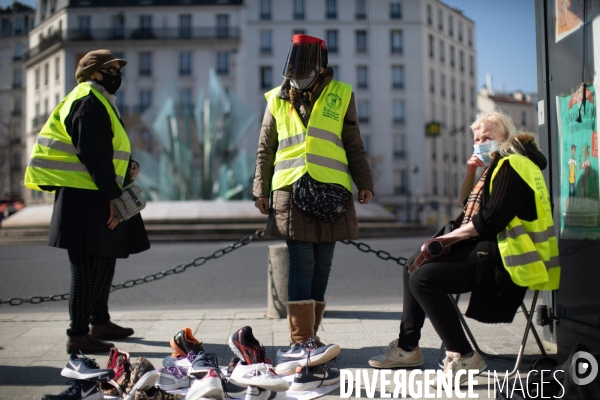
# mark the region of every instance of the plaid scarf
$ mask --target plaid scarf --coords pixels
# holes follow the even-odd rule
[[[469,196],[468,196],[466,204],[463,210],[464,214],[463,220],[461,226],[468,224],[471,220],[473,216],[477,214],[480,210],[485,180],[488,170],[486,169],[481,176],[473,188]]]

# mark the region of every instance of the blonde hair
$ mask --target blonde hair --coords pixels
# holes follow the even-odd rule
[[[496,152],[503,156],[506,156],[510,154],[517,154],[526,155],[526,152],[523,146],[517,138],[517,131],[511,117],[504,113],[496,111],[492,112],[483,112],[478,114],[470,127],[473,131],[483,125],[494,130],[502,135],[502,139],[498,141]]]

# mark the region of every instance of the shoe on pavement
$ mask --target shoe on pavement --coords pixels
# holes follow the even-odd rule
[[[258,387],[252,386],[248,386],[246,391],[245,400],[285,400],[287,397],[286,392],[275,392],[265,389]]]
[[[112,369],[115,373],[114,378],[106,382],[100,382],[100,389],[103,391],[104,395],[114,396],[118,396],[120,397],[125,390],[129,381],[131,374],[131,370],[130,357],[129,353],[123,351],[117,348],[111,348],[105,367],[107,369]]]
[[[73,353],[69,358],[69,359],[65,367],[61,370],[61,375],[65,377],[80,380],[87,380],[96,382],[103,381],[107,381],[113,379],[115,375],[114,371],[111,369],[100,369],[98,364],[92,359],[85,357],[82,353],[82,359]]]
[[[176,390],[182,388],[188,388],[190,384],[189,378],[186,370],[179,369],[178,367],[170,367],[166,368],[162,367],[157,370],[159,377],[156,386],[165,391]]]
[[[179,357],[168,356],[163,359],[162,364],[164,368],[176,367],[182,369],[188,370],[191,366],[196,357],[196,354],[193,350],[188,353],[187,357],[177,356]]]
[[[229,364],[228,362],[227,373],[227,377],[231,376],[232,373],[235,368],[241,361],[239,357],[235,356],[230,360]],[[242,365],[245,365],[245,363],[242,363]]]
[[[282,391],[286,392],[289,388],[288,382],[284,379],[276,376],[270,364],[259,363],[261,364],[243,365],[237,365],[229,378],[230,381],[239,386],[254,386],[276,392]]]
[[[251,326],[244,326],[229,337],[228,343],[233,353],[247,364],[251,364],[262,363],[271,364],[271,360],[266,356],[264,347],[260,343],[253,335]]]
[[[170,343],[171,346],[174,351],[173,356],[175,357],[179,356],[186,357],[190,351],[194,351],[195,354],[199,354],[200,352],[204,352],[201,342],[196,339],[193,335],[192,331],[188,326],[182,330],[178,332],[175,336],[171,338]]]
[[[154,387],[144,391],[140,390],[136,391],[134,398],[134,400],[180,400],[184,399],[184,395],[178,394],[168,393],[158,388]]]
[[[476,375],[487,369],[487,365],[481,356],[474,349],[472,357],[465,358],[459,353],[456,352],[446,351],[446,357],[444,361],[444,380],[449,381],[450,387],[454,387],[454,378],[460,370],[465,370],[465,374],[461,374],[459,385],[467,381],[468,379],[468,371],[473,370],[477,371],[475,375]],[[436,378],[433,382],[433,387],[437,388],[440,383],[443,387],[444,384]]]
[[[232,382],[227,378],[222,378],[222,384],[224,392],[226,398],[240,398],[244,396],[248,387],[245,385],[240,386]]]
[[[400,347],[398,347],[398,343],[399,339],[396,339],[389,343],[384,354],[378,355],[370,358],[368,362],[372,367],[385,369],[390,368],[408,368],[423,366],[425,363],[423,355],[419,347],[415,347],[413,351],[409,352],[404,350]]]
[[[313,339],[309,339],[306,343],[295,343],[289,350],[285,351],[281,349],[277,351],[277,361],[276,372],[280,375],[290,375],[294,374],[297,366],[313,366],[325,363],[336,357],[340,351],[340,346],[336,344],[328,344],[318,348],[316,343]]]
[[[134,330],[131,328],[122,327],[118,325],[113,323],[110,320],[102,324],[96,325],[92,325],[90,332],[90,335],[99,339],[104,340],[112,340],[123,339],[130,336],[134,334]]]
[[[131,377],[126,390],[122,398],[124,400],[135,400],[137,391],[145,391],[155,386],[156,383],[159,378],[158,372],[156,371],[154,367],[146,357],[138,357],[136,364],[134,365],[131,373]]]
[[[196,378],[203,378],[206,373],[210,370],[216,370],[220,375],[220,369],[218,363],[218,359],[216,353],[202,352],[195,357],[194,361],[190,367],[187,372],[188,376]]]
[[[42,397],[42,400],[101,400],[105,397],[99,387],[98,382],[95,382],[83,380],[77,380],[73,381],[68,381],[67,384],[71,384],[71,386],[59,394],[55,395],[47,394]]]
[[[116,346],[112,343],[103,341],[88,334],[83,336],[68,336],[66,344],[66,352],[69,354],[77,354],[81,353],[90,354],[106,353],[110,352],[111,347],[112,348]]]
[[[224,392],[220,375],[215,369],[209,369],[202,379],[196,379],[192,384],[186,395],[186,400],[198,400],[204,398],[212,398],[216,400],[224,400]]]
[[[293,382],[290,388],[293,391],[302,391],[313,390],[322,386],[328,386],[334,384],[340,380],[340,374],[339,369],[323,364],[312,367],[306,367],[298,366],[295,373]]]

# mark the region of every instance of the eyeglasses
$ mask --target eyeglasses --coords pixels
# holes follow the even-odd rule
[[[122,71],[121,68],[118,68],[113,66],[107,69],[101,69],[100,71],[106,72],[107,73],[112,76],[120,76],[122,75]]]

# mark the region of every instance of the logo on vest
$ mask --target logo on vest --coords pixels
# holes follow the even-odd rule
[[[334,93],[330,93],[325,97],[326,107],[324,107],[323,116],[330,118],[336,121],[338,121],[340,117],[338,110],[342,107],[342,98],[338,95]]]

